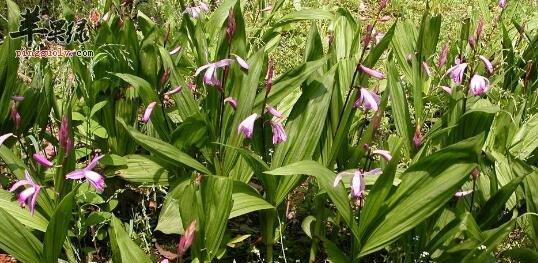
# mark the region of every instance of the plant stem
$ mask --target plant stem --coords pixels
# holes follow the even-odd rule
[[[474,199],[476,187],[476,178],[473,178],[473,188],[471,193],[471,197],[470,212],[472,213],[474,205]]]

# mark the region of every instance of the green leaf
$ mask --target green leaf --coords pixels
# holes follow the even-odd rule
[[[75,187],[69,194],[64,197],[56,208],[45,233],[45,239],[43,249],[43,253],[44,261],[50,263],[57,263],[60,255],[62,247],[66,239],[73,214],[72,212],[74,203],[74,197],[79,187]]]
[[[126,124],[121,118],[117,118],[118,123],[120,123],[134,140],[145,149],[162,158],[171,164],[178,166],[186,165],[199,171],[205,174],[211,174],[211,172],[204,166],[196,160],[185,153],[177,149],[171,145],[163,141],[153,137],[145,135],[139,132],[134,128]]]
[[[407,169],[401,176],[402,181],[395,192],[386,202],[387,210],[380,219],[374,221],[378,225],[372,225],[367,235],[363,236],[364,243],[359,256],[364,256],[380,249],[394,241],[400,236],[425,220],[450,200],[465,181],[471,171],[476,165],[477,156],[480,150],[480,146],[483,141],[483,136],[477,136],[453,145],[422,159]]]
[[[0,190],[0,208],[7,212],[15,218],[21,223],[26,226],[40,231],[45,232],[48,222],[40,213],[36,211],[32,216],[28,209],[22,208],[20,206],[16,200],[14,194],[9,192],[5,190]]]
[[[114,263],[131,263],[135,262],[146,263],[151,263],[151,260],[144,252],[129,236],[125,230],[121,221],[116,217],[112,216],[110,225],[109,230],[110,242],[112,250]]]
[[[327,253],[327,258],[329,262],[334,263],[345,263],[352,262],[348,256],[344,254],[336,244],[331,241],[327,239],[323,239],[323,244],[325,248],[325,252]]]
[[[167,185],[169,181],[169,172],[162,166],[156,162],[155,158],[151,156],[141,155],[136,155],[127,155],[123,157],[126,161],[125,165],[116,170],[114,174],[128,181],[133,183],[144,184],[154,184]]]
[[[213,258],[217,255],[227,227],[228,218],[229,218],[232,207],[232,202],[233,182],[229,178],[216,176],[205,176],[202,181],[201,191],[202,201],[204,208],[204,215],[205,219],[204,226],[204,230],[205,247],[207,251],[209,259]]]
[[[519,176],[513,179],[507,184],[500,189],[484,204],[477,217],[477,221],[478,221],[481,228],[484,228],[488,226],[491,226],[501,213],[505,207],[508,200],[515,191],[521,182],[525,179],[526,175],[522,175],[524,176]]]
[[[0,249],[6,252],[24,263],[37,263],[41,262],[41,253],[43,245],[39,240],[18,221],[6,211],[0,208],[0,231]]]
[[[165,198],[159,217],[157,226],[155,230],[158,230],[166,234],[183,234],[184,230],[182,217],[180,213],[180,205],[182,200],[184,201],[187,199],[184,195],[185,187],[189,184],[190,180],[187,179],[183,180],[168,193]]]
[[[513,138],[511,144],[509,151],[516,157],[522,160],[526,160],[535,151],[538,146],[538,141],[536,138],[536,134],[538,134],[538,114],[534,114],[528,121],[523,124]]]
[[[259,193],[255,192],[257,191],[247,184],[239,181],[234,181],[234,187],[232,196],[233,204],[229,217],[229,219],[256,211],[268,209],[274,209],[274,207],[262,198]]]

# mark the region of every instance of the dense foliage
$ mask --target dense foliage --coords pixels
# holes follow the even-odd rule
[[[427,3],[419,24],[397,17],[387,0],[375,1],[360,20],[348,8],[316,8],[280,13],[286,1],[252,1],[226,0],[213,3],[178,1],[177,28],[164,27],[139,9],[139,1],[103,0],[87,14],[64,9],[62,14],[40,14],[46,24],[57,15],[74,22],[87,17],[89,40],[64,45],[37,38],[31,41],[8,34],[19,30],[29,9],[6,0],[4,37],[0,49],[0,239],[0,250],[22,262],[156,262],[160,261],[227,262],[283,261],[318,262],[490,262],[509,258],[525,262],[538,262],[538,139],[538,31],[505,17],[505,10],[517,1],[479,1],[476,15],[462,18],[455,35],[441,35],[442,15],[432,11]],[[309,24],[301,62],[283,70],[281,61],[297,54],[276,55],[288,27]],[[14,55],[21,49],[52,49],[63,48],[93,50],[93,56],[61,58],[21,58]],[[496,249],[513,230],[524,234],[526,245],[501,251]],[[247,6],[256,10],[254,18],[244,15]]]

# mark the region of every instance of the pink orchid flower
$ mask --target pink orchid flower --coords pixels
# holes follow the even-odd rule
[[[86,167],[82,169],[73,171],[66,175],[66,178],[69,179],[76,180],[84,178],[98,191],[101,192],[104,190],[105,186],[104,177],[96,172],[92,171],[96,166],[99,160],[105,156],[103,155],[96,155]]]
[[[21,192],[20,192],[17,199],[21,207],[25,207],[25,205],[29,205],[29,210],[33,215],[34,213],[38,195],[41,189],[41,186],[37,185],[32,179],[29,173],[25,169],[25,179],[17,181],[10,189],[10,192],[14,192],[18,188],[22,186],[30,186]]]

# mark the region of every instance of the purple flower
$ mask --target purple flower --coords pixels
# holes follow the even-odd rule
[[[481,59],[485,66],[487,70],[490,74],[493,73],[493,66],[490,60],[489,60],[485,57],[481,55],[478,57]]]
[[[268,106],[266,107],[267,111],[268,112],[272,115],[277,118],[281,118],[282,117],[282,113],[277,110],[273,107],[272,106]]]
[[[281,123],[275,122],[271,122],[271,126],[273,135],[272,138],[273,144],[278,144],[287,140],[287,135]]]
[[[24,96],[16,95],[15,95],[11,97],[12,100],[18,102],[20,102],[24,100],[25,98]]]
[[[221,83],[215,71],[219,68],[225,67],[231,64],[234,61],[231,59],[225,59],[212,63],[210,63],[200,67],[196,70],[195,76],[198,76],[201,72],[205,70],[205,73],[203,79],[204,83],[211,86],[219,86],[220,88]]]
[[[454,196],[459,198],[468,195],[474,191],[472,190],[466,190],[468,191],[464,191],[456,192],[454,195]]]
[[[192,18],[198,18],[200,15],[201,14],[209,11],[208,5],[201,1],[200,1],[198,5],[189,7],[188,6],[184,12],[185,13],[189,14]]]
[[[381,10],[385,8],[387,6],[388,0],[380,0],[379,3],[379,10]]]
[[[476,39],[474,35],[471,35],[468,40],[468,42],[469,46],[473,49],[475,49],[476,45]]]
[[[238,63],[243,69],[247,70],[249,69],[249,65],[248,64],[244,59],[237,55],[233,54],[232,54],[235,58],[235,59]]]
[[[499,0],[499,4],[498,2],[500,8],[503,9],[506,7],[506,0]]]
[[[255,113],[249,116],[240,123],[238,127],[238,134],[243,133],[247,138],[251,138],[253,132],[255,120],[257,119],[258,115]]]
[[[168,53],[171,55],[174,55],[178,53],[180,50],[181,52],[181,46],[179,46],[177,47]]]
[[[449,94],[452,94],[452,89],[450,87],[446,86],[441,86],[441,90],[442,89]]]
[[[49,168],[53,167],[54,165],[53,163],[46,158],[47,157],[43,155],[38,153],[34,153],[36,154],[33,154],[33,158],[36,162],[44,167]]]
[[[369,68],[361,64],[359,64],[358,69],[363,72],[372,77],[379,79],[384,79],[385,77],[383,73],[379,71]]]
[[[177,86],[177,87],[164,93],[165,96],[168,96],[181,92],[182,88],[181,86]]]
[[[361,107],[365,110],[370,110],[376,111],[378,110],[378,106],[380,102],[380,98],[376,93],[368,91],[367,89],[361,87],[360,91],[360,95],[358,99],[356,101],[354,105],[357,108]]]
[[[1,135],[0,138],[0,146],[2,145],[4,141],[8,139],[9,137],[13,136],[13,133],[6,133],[8,134]]]
[[[422,68],[425,74],[429,77],[433,76],[432,75],[430,68],[426,61],[423,61],[422,64]]]
[[[370,171],[364,173],[360,170],[358,169],[353,173],[351,181],[351,193],[352,197],[359,199],[363,199],[364,198],[365,188],[365,182],[364,177],[367,176],[378,175],[383,172],[382,171],[381,169],[377,168]],[[348,172],[342,172],[337,175],[334,182],[333,185],[335,188],[343,178],[345,176],[352,175]]]
[[[178,253],[179,257],[182,257],[190,246],[191,246],[195,237],[196,225],[196,219],[189,224],[189,225],[185,231],[178,244]]]
[[[385,159],[386,161],[390,161],[392,159],[392,155],[391,155],[390,151],[384,150],[375,150],[371,152],[374,154],[375,154],[379,155]]]
[[[144,112],[142,120],[142,122],[147,123],[150,119],[152,112],[156,104],[156,102],[151,102],[147,107]]]
[[[66,175],[66,178],[75,180],[85,178],[97,191],[102,192],[105,186],[104,177],[96,172],[92,171],[95,167],[100,159],[104,157],[104,155],[96,155],[92,160],[85,168],[78,170],[73,171]]]
[[[237,101],[232,97],[226,97],[228,98],[224,99],[224,103],[228,103],[234,110],[237,108]]]
[[[489,80],[486,78],[477,74],[475,74],[472,78],[470,82],[469,88],[469,92],[475,96],[479,96],[485,93],[489,90]]]
[[[437,66],[440,68],[444,66],[446,64],[449,48],[449,47],[448,43],[444,43],[446,44],[444,45],[439,56],[438,62]]]
[[[37,199],[39,193],[41,189],[41,186],[37,185],[32,179],[29,173],[25,170],[25,179],[17,181],[10,189],[10,192],[14,192],[18,188],[21,186],[30,186],[21,192],[20,192],[17,199],[21,207],[25,207],[26,203],[29,207],[29,211],[33,214],[35,210],[35,206]]]
[[[460,84],[462,83],[465,70],[467,66],[467,63],[459,63],[461,64],[457,64],[449,69],[448,68],[447,74],[450,74],[451,79],[455,82],[455,83]]]

